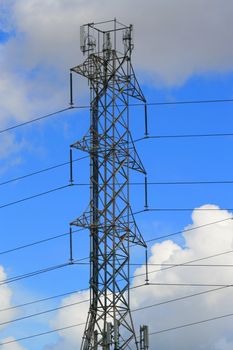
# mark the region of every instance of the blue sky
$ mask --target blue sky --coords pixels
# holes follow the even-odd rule
[[[6,6],[7,16],[0,20],[0,43],[2,72],[0,76],[0,129],[68,106],[68,76],[69,68],[82,62],[83,58],[79,52],[78,26],[93,19],[97,1],[91,1],[86,4],[71,1],[66,8],[63,1],[44,1],[38,11],[38,1],[28,0],[24,2],[11,2],[12,8],[8,7],[5,1],[0,2],[0,6]],[[150,24],[141,21],[137,7],[128,17],[124,15],[122,20],[135,23],[135,41],[134,60],[137,74],[148,102],[225,99],[233,99],[232,50],[222,44],[227,41],[231,26],[226,9],[233,10],[231,3],[227,1],[225,10],[214,1],[209,15],[203,14],[205,7],[201,2],[190,2],[194,17],[189,24],[190,9],[179,0],[170,27],[166,25],[171,15],[169,5],[151,1],[142,9],[150,16],[150,12],[156,13]],[[69,145],[80,139],[88,129],[88,109],[74,109],[42,121],[31,124],[0,135],[0,182],[64,162],[69,160]],[[228,137],[157,139],[146,140],[137,143],[137,149],[148,173],[148,182],[233,180],[231,153],[233,137]],[[2,251],[64,233],[69,230],[69,223],[84,211],[89,201],[89,186],[73,186],[60,191],[4,208],[0,209]],[[233,130],[232,103],[148,106],[149,135],[229,133]],[[215,205],[221,208],[232,208],[232,184],[213,185],[158,185],[149,187],[149,207],[154,208],[196,208],[206,205]],[[10,284],[7,292],[12,293],[12,298],[7,299],[8,306],[84,288],[88,285],[88,266],[75,265]],[[178,236],[153,248],[150,252],[151,261],[180,263],[184,259],[206,256],[232,248],[233,241],[229,238],[232,226],[226,226],[207,232],[198,231],[191,236]],[[67,236],[49,242],[1,256],[0,262],[8,278],[66,262],[69,258],[69,240]],[[143,213],[137,216],[137,222],[146,240],[184,229],[188,225],[196,225],[221,219],[232,213],[219,212],[210,214],[186,212],[161,212]],[[13,201],[68,184],[69,178],[69,166],[65,166],[0,187],[1,197],[0,206]],[[178,333],[156,339],[160,350],[166,349],[174,342],[179,350],[187,349],[226,350],[232,346],[232,329],[223,323],[216,327],[212,343],[206,339],[211,337],[211,326],[197,339],[195,335]],[[159,310],[157,316],[161,323],[151,319],[150,330],[170,327],[169,320],[180,323],[210,317],[213,309],[219,314],[233,310],[232,302],[228,294],[223,300],[214,300],[212,311],[208,300],[195,301],[189,305],[189,315],[185,314],[186,304],[180,308]],[[10,337],[19,338],[59,327],[62,315],[57,312],[15,323],[1,330],[1,340]],[[69,343],[68,336],[63,338],[57,334],[21,342],[12,350],[59,350],[75,348],[76,331]],[[220,277],[227,283],[232,283],[227,272],[216,272],[216,277],[205,270],[195,270],[195,274],[165,275],[164,280],[219,282]],[[143,137],[143,108],[131,106],[131,123],[133,138]],[[74,235],[74,259],[88,256],[88,232],[81,232]],[[12,319],[58,306],[65,301],[61,298],[20,310],[17,314],[5,317]],[[85,159],[74,164],[75,184],[88,182],[89,162]],[[88,86],[77,77],[75,81],[75,105],[85,105],[88,100]],[[148,300],[160,301],[165,297],[184,295],[188,290],[159,290],[152,295],[148,291]],[[136,190],[132,188],[132,205],[134,212],[144,208],[143,185]],[[134,249],[132,253],[132,262],[144,264],[144,250]],[[113,1],[112,7],[106,4],[106,19],[121,11]],[[211,46],[212,31],[217,25],[222,37]],[[75,309],[70,320],[66,313],[65,318],[71,325],[76,316],[85,320],[85,314],[77,316],[79,309]],[[134,296],[133,304],[142,306],[144,296],[139,294]],[[141,176],[133,174],[132,179],[144,181]],[[216,261],[223,264],[231,262],[229,258]],[[179,310],[181,317],[180,322],[173,317]],[[148,50],[146,50],[143,35],[148,37]],[[73,156],[78,158],[86,154],[76,151]],[[196,313],[196,307],[204,304],[202,312]],[[158,21],[161,26],[161,35],[158,34]],[[180,15],[182,19],[182,36],[180,30]],[[96,20],[104,16],[97,12]],[[193,30],[200,20],[197,32]],[[132,1],[127,1],[126,7],[130,6]]]

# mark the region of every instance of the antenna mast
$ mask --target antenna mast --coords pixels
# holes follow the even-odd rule
[[[133,243],[146,248],[145,242],[136,224],[130,204],[129,187],[130,170],[134,170],[146,175],[146,172],[135,148],[130,131],[129,120],[129,103],[132,98],[142,101],[146,106],[146,101],[136,78],[131,62],[131,56],[133,48],[132,31],[132,25],[126,26],[115,20],[98,23],[90,23],[82,26],[80,32],[80,47],[85,57],[84,63],[71,69],[71,86],[72,84],[72,73],[76,73],[88,79],[90,90],[90,103],[91,107],[90,128],[85,136],[79,141],[71,145],[71,149],[78,149],[90,154],[90,200],[87,210],[70,224],[88,229],[90,233],[90,306],[80,350],[113,350],[134,349],[139,350],[140,343],[144,343],[144,335],[142,342],[136,336],[130,310],[130,278],[129,273],[130,247]],[[146,340],[145,349],[148,349]]]

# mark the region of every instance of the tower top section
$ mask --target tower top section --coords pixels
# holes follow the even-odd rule
[[[131,53],[133,49],[133,26],[131,25],[127,26],[119,22],[115,19],[109,21],[94,23],[90,23],[80,26],[80,48],[83,53],[83,55],[88,56],[94,54],[99,56],[103,56],[108,55],[113,51],[120,53],[124,55],[127,53]]]

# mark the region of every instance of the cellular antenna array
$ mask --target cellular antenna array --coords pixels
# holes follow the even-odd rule
[[[134,349],[141,350],[148,349],[148,326],[141,326],[139,335],[136,334],[130,310],[130,278],[129,274],[130,250],[131,244],[147,247],[135,221],[130,203],[129,182],[131,169],[146,175],[146,172],[137,152],[131,135],[129,122],[130,116],[129,105],[131,99],[136,99],[145,104],[145,131],[147,135],[147,124],[146,101],[134,72],[131,61],[133,46],[132,34],[133,30],[132,25],[127,26],[115,20],[98,23],[90,23],[82,26],[80,32],[80,46],[85,58],[83,63],[70,70],[72,93],[72,75],[76,73],[88,79],[88,83],[90,90],[90,127],[86,135],[80,140],[71,145],[71,151],[75,149],[87,152],[90,156],[90,200],[87,210],[79,217],[71,223],[71,227],[76,226],[88,229],[90,234],[90,306],[80,350],[113,350]],[[71,92],[71,106],[73,103],[73,96]]]

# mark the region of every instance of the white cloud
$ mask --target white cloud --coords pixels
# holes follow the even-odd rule
[[[233,70],[233,51],[231,43],[231,34],[233,30],[233,24],[231,16],[233,9],[233,4],[231,0],[225,0],[224,5],[217,0],[192,0],[158,1],[148,0],[142,4],[141,0],[115,1],[100,0],[96,1],[72,0],[43,0],[5,1],[1,0],[0,5],[4,10],[0,19],[1,27],[6,30],[14,30],[14,36],[6,43],[1,46],[0,106],[2,118],[13,117],[20,120],[29,118],[32,113],[37,113],[63,106],[67,104],[68,90],[68,69],[83,61],[79,48],[79,26],[84,23],[117,17],[126,23],[133,23],[135,27],[135,45],[134,60],[138,71],[140,70],[154,82],[169,85],[179,85],[194,75],[229,72]]]
[[[25,348],[16,342],[16,343],[7,344],[2,346],[2,350],[26,350]],[[2,340],[3,344],[5,342],[15,341],[15,339],[13,337],[9,337]]]
[[[85,322],[89,306],[89,302],[85,302],[89,297],[89,291],[85,291],[87,292],[77,293],[72,295],[64,299],[61,305],[62,306],[70,304],[79,303],[77,306],[70,307],[59,310],[59,311],[55,319],[51,322],[51,326],[56,329],[59,329],[71,325],[79,324]],[[68,348],[72,350],[78,349],[76,348],[80,346],[80,341],[81,341],[84,329],[84,326],[80,326],[80,327],[68,329],[68,330],[57,332],[63,338],[56,344],[47,346],[44,350],[63,350]]]
[[[9,309],[12,305],[12,292],[10,287],[6,284],[0,284],[0,296],[1,294],[0,303],[0,310],[8,309],[5,311],[0,311],[0,324],[6,322],[7,322],[14,318],[16,314],[15,310]],[[7,279],[7,276],[2,266],[0,266],[0,283],[6,279]],[[1,329],[7,327],[7,325],[0,325],[0,327]]]
[[[133,313],[137,331],[140,324],[148,324],[151,332],[172,327],[183,324],[198,321],[233,312],[232,291],[230,288],[163,305]],[[228,220],[217,224],[200,228],[184,233],[185,246],[182,247],[170,240],[155,244],[152,248],[149,263],[154,264],[175,264],[193,260],[230,250],[233,248],[233,220]],[[154,336],[150,338],[151,349],[157,348],[161,350],[166,350],[172,347],[175,350],[208,350],[212,349],[221,350],[230,350],[233,340],[232,318],[216,321]],[[232,268],[214,267],[177,267],[150,274],[150,283],[195,283],[232,284]],[[215,287],[197,287],[149,286],[133,290],[131,299],[132,309],[157,303],[206,290]],[[71,308],[60,310],[53,324],[54,329],[81,322],[86,319],[88,302]],[[195,210],[192,215],[193,223],[187,228],[199,226],[212,222],[224,219],[232,219],[232,214],[226,211],[218,210],[218,206],[206,205],[202,209],[216,209],[212,211],[201,211]],[[73,350],[79,344],[83,329],[79,328],[60,333],[61,340],[58,344],[44,348],[48,350],[64,350],[68,347]],[[232,254],[226,254],[217,257],[198,262],[208,264],[232,264]],[[64,299],[62,305],[83,300],[89,297],[87,292]],[[133,285],[144,283],[145,276],[134,278]],[[145,273],[145,266],[136,270],[135,274]],[[161,269],[158,266],[150,266],[148,271]]]
[[[232,350],[233,346],[233,342],[229,342],[224,338],[222,339],[216,344],[215,349],[216,350]]]

